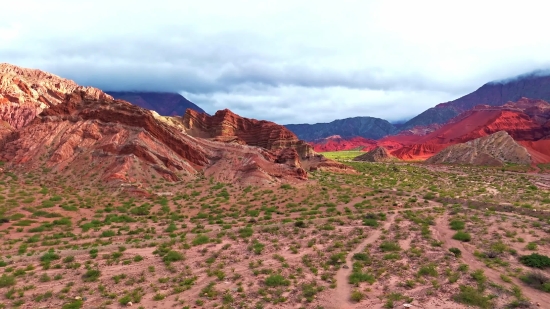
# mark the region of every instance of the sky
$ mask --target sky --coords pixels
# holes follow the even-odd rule
[[[543,1],[414,1],[368,0],[354,1],[294,0],[260,1],[234,0],[230,1],[110,0],[81,0],[77,2],[60,0],[17,0],[3,4],[0,13],[0,61],[43,70],[74,80],[81,85],[94,86],[107,91],[122,90],[179,92],[211,114],[226,107],[243,116],[274,121],[282,124],[327,122],[348,117],[369,116],[395,121],[408,119],[437,104],[455,99],[472,91],[489,81],[509,78],[529,71],[550,69],[550,44],[547,13],[550,6]]]

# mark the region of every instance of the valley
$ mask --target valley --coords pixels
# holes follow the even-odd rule
[[[521,263],[521,257],[534,253],[549,255],[550,192],[537,184],[549,182],[542,175],[504,172],[498,169],[467,167],[432,168],[415,164],[347,162],[361,174],[312,172],[309,182],[272,188],[223,184],[202,176],[192,181],[172,182],[157,178],[148,198],[133,196],[104,187],[86,188],[61,175],[45,169],[30,173],[10,169],[4,171],[0,185],[5,220],[1,227],[2,269],[0,302],[6,306],[110,308],[132,304],[139,307],[215,308],[393,308],[408,303],[421,308],[443,306],[447,308],[524,306],[549,303],[550,295],[528,282],[538,271]]]

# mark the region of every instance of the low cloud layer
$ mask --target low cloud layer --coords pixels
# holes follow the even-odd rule
[[[56,0],[50,1],[25,0],[7,6],[0,14],[0,61],[45,70],[76,81],[80,84],[95,86],[105,90],[135,90],[180,92],[210,113],[227,107],[244,116],[286,123],[314,123],[355,116],[373,116],[395,121],[410,118],[432,106],[461,96],[492,80],[504,79],[534,70],[550,68],[550,41],[546,40],[546,9],[537,1],[514,4],[466,1],[454,4],[438,1],[342,1],[280,1],[268,3],[257,1],[128,1],[84,1],[77,7],[69,1]]]

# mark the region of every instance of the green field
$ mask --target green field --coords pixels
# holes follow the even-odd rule
[[[366,153],[362,151],[335,151],[333,152],[322,152],[321,154],[325,156],[327,158],[335,160],[351,160],[356,157],[360,155]]]

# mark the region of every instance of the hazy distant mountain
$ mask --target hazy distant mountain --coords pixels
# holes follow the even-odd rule
[[[394,125],[387,121],[382,119],[371,117],[355,117],[338,120],[335,120],[329,123],[303,124],[289,124],[284,126],[295,133],[301,140],[312,141],[335,135],[338,135],[345,139],[355,137],[362,137],[372,139],[378,139],[388,135],[394,134],[398,131]]]
[[[183,116],[187,108],[189,108],[199,112],[204,113],[204,110],[178,93],[156,92],[127,92],[107,91],[107,93],[116,99],[120,99],[150,110],[154,110],[161,115],[168,116]]]

